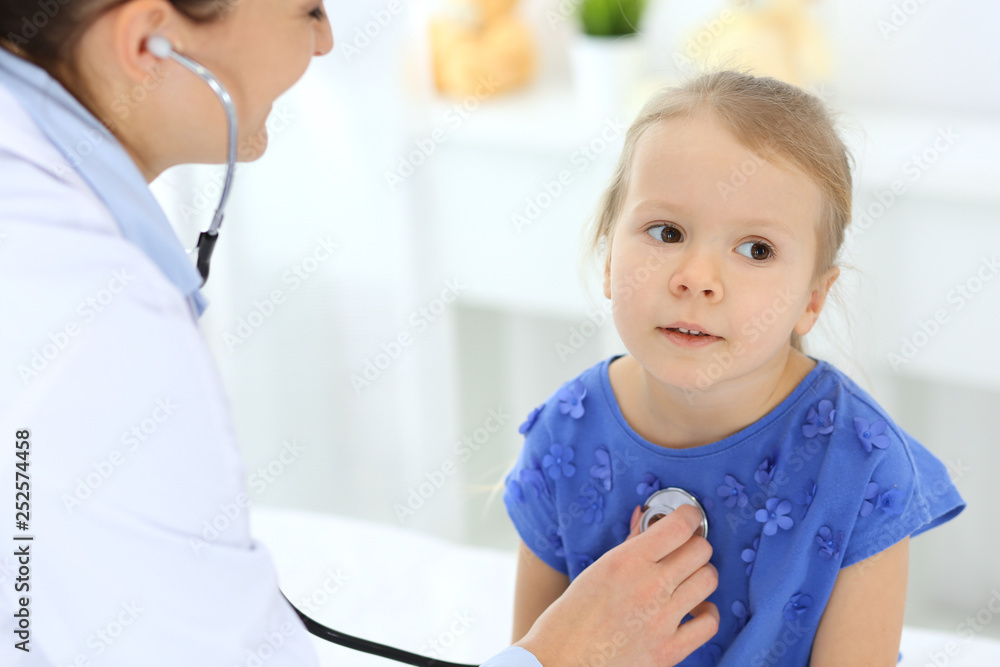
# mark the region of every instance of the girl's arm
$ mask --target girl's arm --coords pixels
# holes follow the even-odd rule
[[[523,542],[519,540],[517,575],[516,581],[512,643],[520,641],[528,632],[537,619],[569,586],[569,577],[555,570],[535,555]]]
[[[907,586],[909,536],[898,543],[868,558],[840,570],[828,603],[822,616],[813,645],[810,667],[825,667],[835,665],[853,665],[875,667],[894,667],[897,662],[902,629]]]

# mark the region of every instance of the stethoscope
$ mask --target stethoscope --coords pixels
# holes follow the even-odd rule
[[[206,82],[217,96],[226,110],[228,129],[228,148],[227,171],[221,196],[209,229],[201,233],[195,248],[190,251],[198,250],[197,267],[203,279],[203,285],[208,280],[210,259],[216,244],[235,170],[238,123],[234,103],[229,93],[219,80],[207,69],[189,58],[176,52],[167,38],[161,35],[153,35],[147,41],[147,47],[152,54],[160,58],[172,58]],[[300,610],[282,593],[288,603],[296,613],[310,633],[317,637],[348,648],[418,667],[478,667],[474,665],[438,660],[353,636],[334,630],[312,619]],[[701,525],[696,533],[707,539],[708,523],[707,516],[701,504],[692,494],[674,486],[654,492],[646,501],[640,521],[640,532],[644,531],[657,520],[667,515],[683,504],[694,505],[702,515]]]

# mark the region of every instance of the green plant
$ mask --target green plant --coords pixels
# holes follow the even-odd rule
[[[629,35],[637,32],[639,28],[639,23],[645,8],[646,0],[581,0],[579,8],[579,14],[584,33],[595,36],[616,36]]]

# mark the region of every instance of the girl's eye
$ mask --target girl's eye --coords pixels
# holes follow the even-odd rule
[[[318,6],[310,12],[310,16],[316,20],[320,20],[324,17],[324,13],[322,5]]]
[[[740,245],[738,248],[742,248],[746,246],[750,246],[749,255],[744,255],[751,259],[757,260],[763,262],[773,258],[775,253],[773,247],[763,241],[758,240],[754,241],[748,241]]]
[[[677,243],[680,239],[680,232],[676,228],[665,225],[656,225],[647,229],[647,233],[655,239],[665,243]]]

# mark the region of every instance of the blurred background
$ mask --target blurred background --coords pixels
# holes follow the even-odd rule
[[[1000,524],[990,508],[1000,456],[995,418],[1000,410],[1000,191],[995,156],[1000,153],[999,4],[982,1],[863,0],[739,2],[611,1],[624,18],[591,0],[327,0],[336,46],[273,106],[266,156],[240,167],[206,294],[211,304],[201,322],[230,395],[253,504],[331,513],[423,533],[459,543],[512,550],[517,539],[504,511],[498,485],[520,449],[519,423],[565,381],[611,354],[622,353],[593,269],[581,268],[582,231],[615,164],[626,127],[649,92],[719,62],[782,78],[819,94],[833,111],[856,160],[853,227],[843,252],[844,271],[818,327],[804,339],[808,353],[837,364],[878,400],[901,426],[944,461],[969,507],[958,519],[913,541],[906,624],[956,632],[969,617],[1000,602]],[[212,165],[169,170],[152,187],[188,248],[211,219],[224,170]],[[1000,638],[1000,622],[989,622],[981,632]]]

